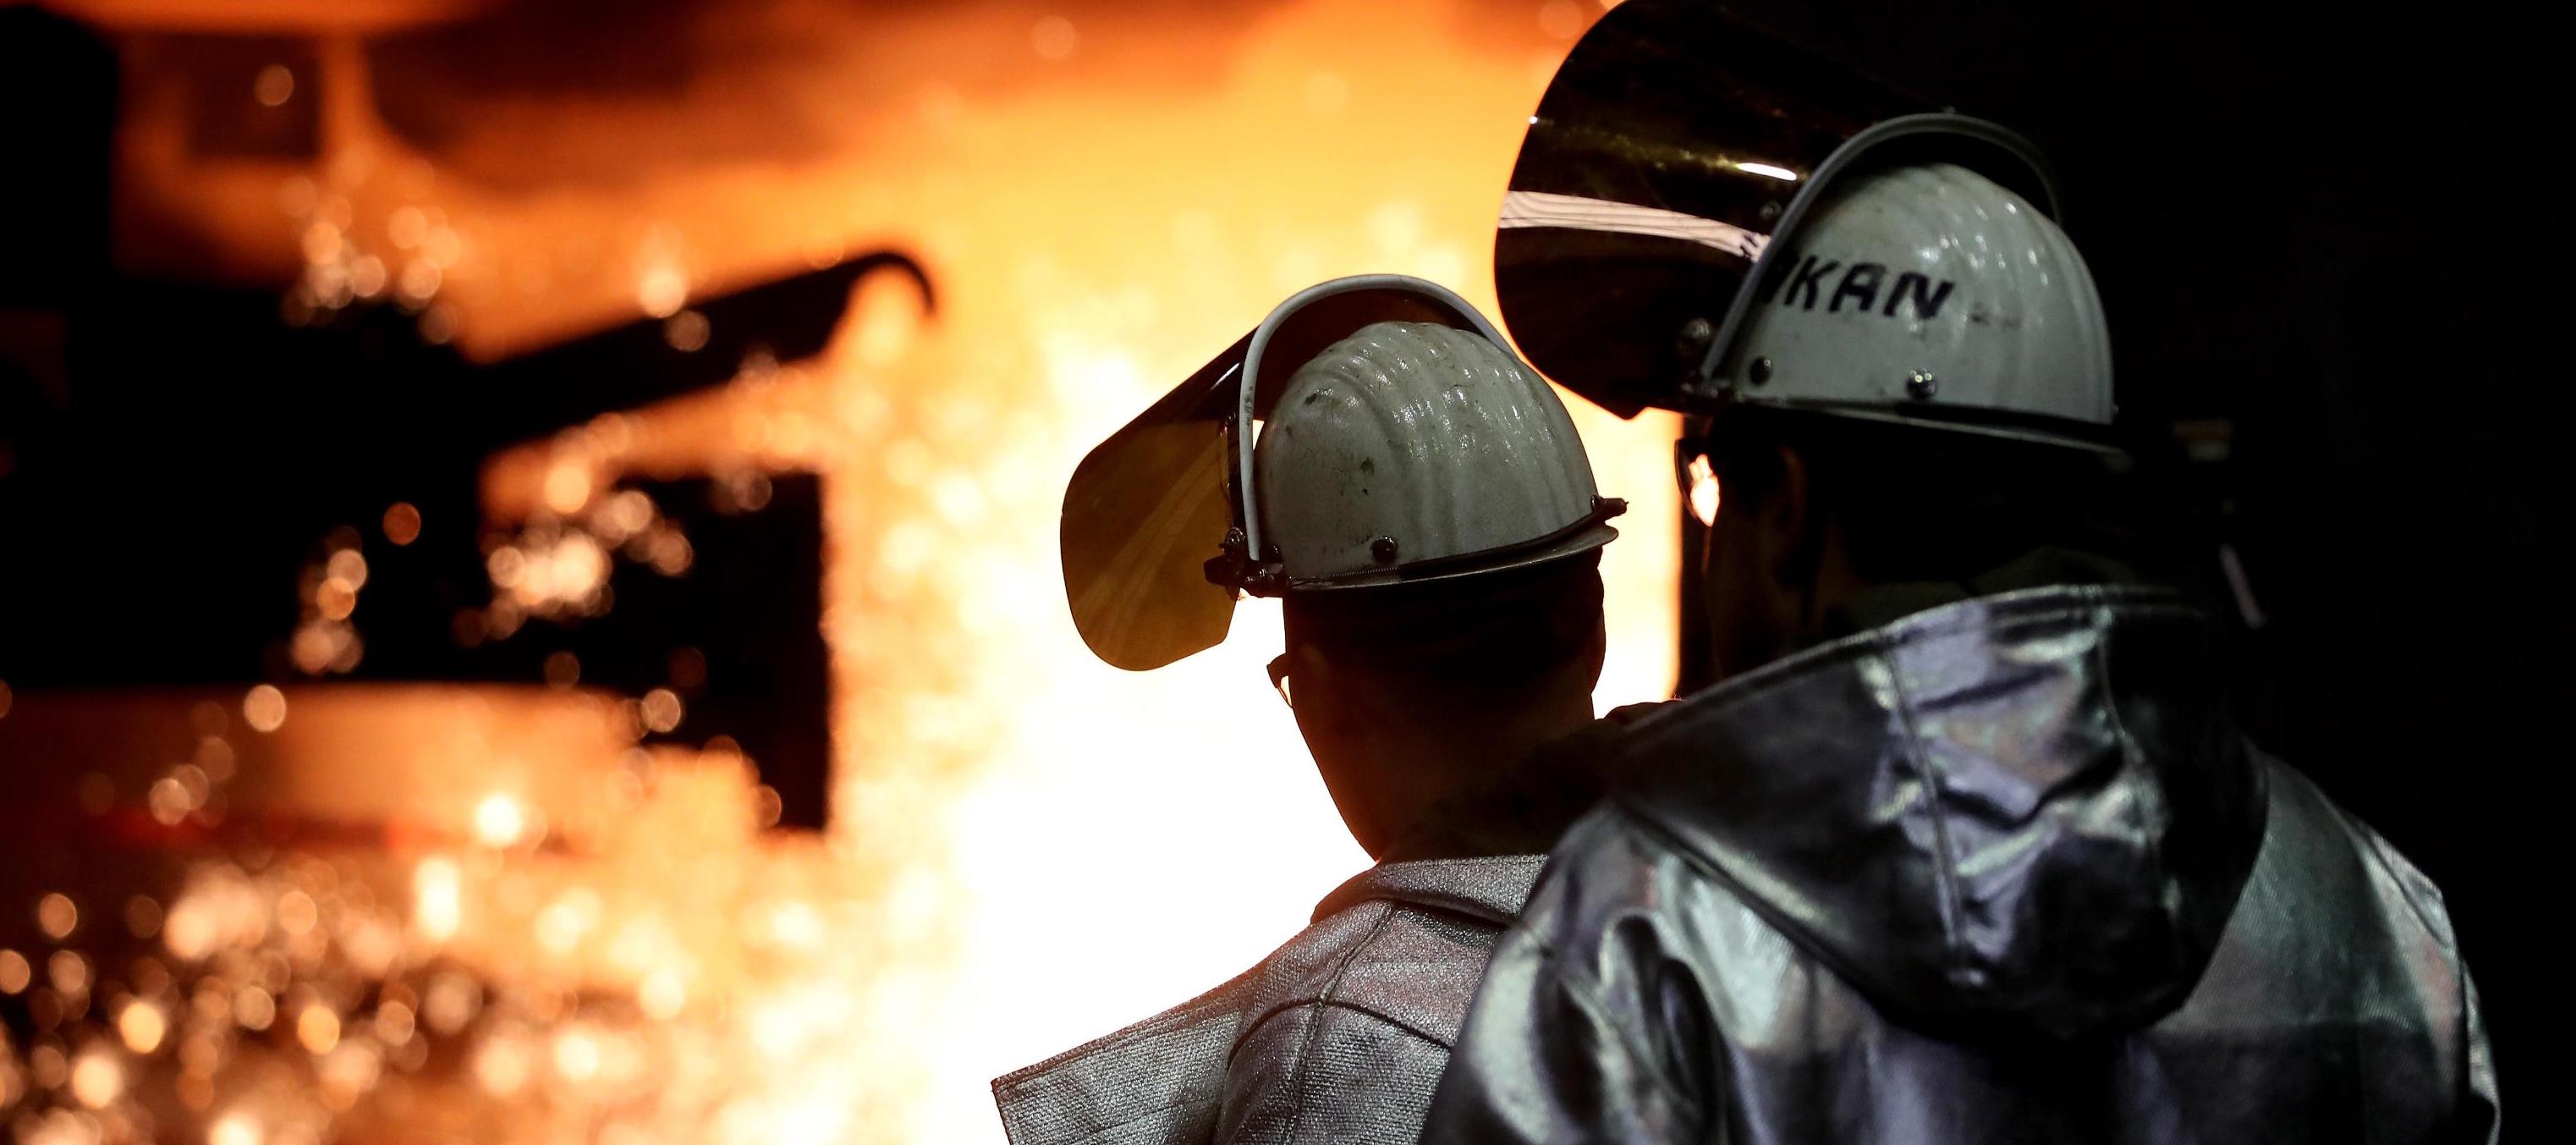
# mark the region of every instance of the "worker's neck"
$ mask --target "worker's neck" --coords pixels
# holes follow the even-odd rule
[[[1591,725],[1588,696],[1500,711],[1462,714],[1458,719],[1378,729],[1370,754],[1378,780],[1374,830],[1360,835],[1380,861],[1542,852],[1590,799],[1591,785],[1563,772],[1586,761],[1565,759],[1540,750]]]

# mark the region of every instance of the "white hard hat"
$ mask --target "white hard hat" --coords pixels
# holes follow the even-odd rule
[[[1259,519],[1291,591],[1366,586],[1520,567],[1596,548],[1612,538],[1582,445],[1562,402],[1532,370],[1483,334],[1430,322],[1380,322],[1365,327],[1300,365],[1285,387],[1255,445]]]
[[[2083,259],[2056,224],[2013,191],[1957,164],[1935,162],[1850,174],[1825,193],[1797,231],[1771,252],[1716,375],[1737,401],[1866,416],[1901,416],[1930,425],[2053,440],[2113,421],[2110,341],[2100,300]]]
[[[1697,0],[1631,0],[1604,14],[1570,51],[1532,114],[1496,226],[1495,281],[1502,314],[1522,351],[1554,381],[1625,417],[1649,407],[1712,416],[1735,404],[1773,404],[2104,449],[2111,412],[2107,339],[2088,273],[2060,230],[2065,218],[2046,161],[2028,140],[1994,123],[1957,114]]]
[[[1495,328],[1456,294],[1422,279],[1371,274],[1317,284],[1286,300],[1252,331],[1087,455],[1068,484],[1060,531],[1068,603],[1087,646],[1122,669],[1152,669],[1222,641],[1237,597],[1385,585],[1519,567],[1592,549],[1616,535],[1605,523],[1624,504],[1597,496],[1589,464],[1563,405],[1540,377],[1510,353]]]

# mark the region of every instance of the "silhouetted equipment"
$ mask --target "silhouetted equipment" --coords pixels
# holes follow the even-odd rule
[[[646,318],[500,362],[474,373],[472,396],[484,404],[485,425],[504,442],[522,440],[614,410],[625,409],[729,381],[748,357],[761,353],[778,362],[792,362],[821,353],[842,321],[853,290],[871,274],[892,273],[911,279],[931,313],[936,311],[936,296],[928,273],[909,255],[893,250],[874,250],[851,257],[826,268],[769,281],[720,295],[690,301],[689,310],[705,319],[705,343],[695,350],[675,351],[665,319]]]
[[[934,297],[928,274],[906,253],[878,249],[822,268],[691,301],[706,327],[695,350],[676,349],[661,319],[645,319],[484,367],[422,340],[413,319],[391,306],[360,304],[305,329],[286,325],[271,292],[116,280],[73,309],[69,381],[59,396],[10,397],[35,403],[44,432],[14,439],[13,467],[0,477],[0,535],[9,538],[0,582],[0,677],[19,687],[242,682],[288,677],[285,646],[299,621],[298,574],[324,536],[345,525],[366,533],[373,580],[353,618],[367,647],[355,678],[532,682],[539,673],[456,646],[453,614],[488,603],[477,470],[497,448],[728,381],[755,355],[789,363],[821,352],[843,320],[860,279],[882,271],[909,277],[927,302]],[[779,674],[757,688],[692,711],[688,736],[732,735],[782,795],[782,823],[819,826],[829,765],[827,663],[822,642],[819,496],[811,476],[779,475],[768,511],[710,524],[693,571],[731,590],[673,586],[626,600],[616,625],[651,625],[657,600],[676,608],[674,623],[705,624],[704,654]],[[421,540],[401,549],[382,544],[374,524],[396,500],[418,507]],[[708,594],[727,590],[754,597],[725,606]],[[602,680],[594,657],[584,655],[585,679]],[[733,686],[711,670],[709,687]]]

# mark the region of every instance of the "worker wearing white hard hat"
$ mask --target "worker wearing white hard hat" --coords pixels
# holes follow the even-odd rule
[[[1534,116],[1496,246],[1505,321],[1555,379],[1622,412],[1661,406],[1689,418],[1675,460],[1700,527],[1710,686],[1634,725],[1601,759],[1612,794],[1561,839],[1523,915],[1497,948],[1426,1124],[1424,1142],[2494,1141],[2498,1105],[2475,994],[2436,890],[2389,845],[2248,739],[2229,715],[2225,631],[2194,590],[2200,549],[2174,541],[2154,457],[2121,436],[2105,311],[2034,148],[2006,130],[1892,96],[1698,4],[1630,0],[1586,34]]]
[[[1134,670],[1159,667],[1221,641],[1240,593],[1282,597],[1285,651],[1270,666],[1346,825],[1376,862],[1318,905],[1314,924],[1252,970],[1192,1002],[995,1082],[1005,1126],[1014,1141],[1413,1141],[1484,959],[1534,882],[1543,850],[1599,793],[1580,757],[1538,751],[1593,723],[1590,695],[1605,656],[1598,559],[1621,503],[1598,496],[1589,462],[1562,403],[1477,312],[1446,290],[1414,278],[1370,276],[1323,283],[1292,297],[1242,340],[1090,454],[1068,485],[1062,531],[1068,600],[1082,637],[1107,662]],[[1132,930],[1087,941],[1156,941]],[[1259,863],[1249,854],[1198,861]]]

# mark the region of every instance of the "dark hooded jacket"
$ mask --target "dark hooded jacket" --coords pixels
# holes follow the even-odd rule
[[[1803,652],[1642,720],[1611,761],[1615,794],[1561,840],[1523,917],[1499,945],[1430,1111],[1424,1142],[2038,1143],[2493,1142],[2498,1120],[2494,1077],[2472,987],[2437,889],[2370,829],[2339,810],[2300,774],[2252,750],[2225,713],[2215,625],[2174,596],[2144,589],[2058,586],[1967,600]]]

